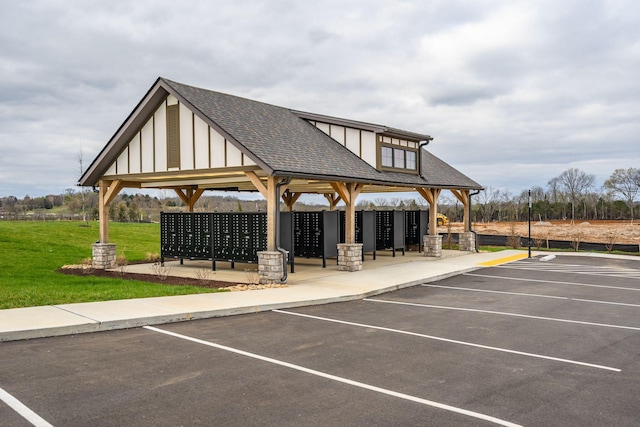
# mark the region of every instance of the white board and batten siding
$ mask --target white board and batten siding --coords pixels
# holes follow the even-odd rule
[[[254,166],[254,162],[246,156],[223,136],[196,115],[184,105],[179,103],[175,97],[169,95],[165,101],[159,105],[155,111],[122,151],[105,175],[114,176],[147,173],[156,173],[186,170],[198,170],[231,167]],[[167,168],[167,106],[179,104],[180,167]]]
[[[314,125],[320,130],[341,144],[372,166],[377,168],[377,136],[375,132],[368,130],[359,129],[321,122],[314,121],[309,122]],[[417,148],[419,143],[385,136],[380,136],[381,142],[389,144],[412,148]]]

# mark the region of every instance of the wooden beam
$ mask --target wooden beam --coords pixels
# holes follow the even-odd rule
[[[328,201],[330,210],[335,210],[338,203],[342,200],[340,196],[336,193],[328,193],[324,194],[324,196]]]
[[[355,203],[355,198],[357,198],[358,197],[365,186],[365,184],[361,184],[354,184],[354,195],[353,197]]]
[[[467,198],[469,192],[468,190],[464,190],[450,189],[451,193],[464,205],[466,206],[467,202]],[[465,196],[465,192],[466,194],[467,196]]]
[[[415,188],[416,191],[431,205],[433,205],[433,199],[431,194],[427,189],[423,188]]]
[[[347,184],[340,182],[331,182],[330,184],[331,186],[346,204],[350,203],[349,191],[347,188]]]
[[[202,195],[206,189],[196,188],[190,199],[191,211],[193,211],[193,208],[195,204],[199,199]]]
[[[123,183],[122,180],[114,180],[109,184],[108,189],[105,195],[105,205],[109,205],[118,194],[123,187]]]
[[[302,193],[293,193],[287,190],[282,194],[282,198],[285,203],[286,206],[288,211],[292,211],[293,210],[293,206],[297,200],[298,200]]]
[[[262,195],[265,199],[269,199],[269,194],[268,187],[269,177],[267,177],[267,186],[265,186],[264,182],[260,179],[254,171],[246,171],[245,173],[246,175],[256,188]]]
[[[205,190],[192,186],[184,189],[176,188],[173,189],[186,206],[187,212],[193,212],[194,206],[197,201],[201,196]]]
[[[189,201],[188,195],[183,192],[183,189],[179,188],[173,189],[185,205],[188,205]]]

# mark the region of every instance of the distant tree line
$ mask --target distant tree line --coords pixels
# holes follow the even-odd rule
[[[510,221],[525,221],[528,217],[529,190],[531,193],[531,212],[534,220],[633,220],[638,206],[637,198],[640,191],[640,168],[616,169],[600,188],[594,186],[595,176],[572,167],[548,181],[546,188],[535,186],[514,195],[507,191],[488,187],[472,198],[472,222]],[[98,216],[98,194],[85,189],[77,190],[70,188],[60,195],[51,195],[33,198],[26,195],[22,200],[10,195],[0,198],[0,219],[32,219],[36,220],[63,219],[96,220]],[[183,210],[185,204],[172,191],[162,190],[158,196],[119,194],[109,206],[109,216],[112,221],[158,221],[162,211],[174,211]],[[266,210],[266,202],[262,200],[255,201],[241,200],[234,196],[202,196],[195,205],[195,210],[202,212],[253,212]],[[379,197],[372,200],[362,198],[358,203],[358,209],[401,209],[412,210],[428,208],[428,203],[420,197],[412,199],[402,199],[394,197]],[[438,210],[446,215],[453,221],[461,221],[464,215],[462,203],[445,190],[440,196]],[[315,210],[326,209],[327,205],[309,204],[299,201],[295,206],[295,210]]]

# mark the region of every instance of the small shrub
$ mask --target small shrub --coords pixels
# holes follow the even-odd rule
[[[544,244],[546,239],[547,244],[547,249],[548,247],[548,239],[543,238],[545,237],[535,236],[537,237],[532,237],[533,242],[535,246],[537,249],[541,249],[543,244]]]
[[[159,262],[155,262],[152,266],[152,270],[153,274],[161,280],[163,281],[166,280],[169,275],[171,270],[170,268],[163,265]]]
[[[579,249],[580,244],[582,240],[583,234],[582,232],[576,229],[574,229],[572,234],[571,237],[571,245],[573,249],[576,253]]]
[[[212,271],[205,268],[200,268],[195,271],[194,276],[198,281],[204,282],[210,280],[210,276],[212,272]]]
[[[121,255],[117,255],[116,258],[116,265],[115,270],[122,278],[126,272],[127,266],[128,266],[128,262],[123,252]]]
[[[452,231],[452,226],[450,222],[448,225],[447,223],[447,231],[445,241],[443,246],[447,249],[453,249],[454,247]]]
[[[148,262],[156,262],[160,261],[160,255],[156,253],[146,252],[145,257],[145,261]]]
[[[247,280],[247,283],[254,285],[255,285],[259,284],[259,275],[258,271],[252,270],[245,270],[245,276]]]
[[[507,246],[512,247],[510,248],[516,249],[521,247],[521,238],[517,233],[516,228],[516,224],[512,222],[512,223],[509,224],[509,234],[507,238]]]
[[[617,240],[619,236],[619,232],[615,230],[611,230],[604,236],[605,240],[605,246],[608,253],[612,252]]]

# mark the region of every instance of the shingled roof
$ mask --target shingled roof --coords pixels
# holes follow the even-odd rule
[[[481,189],[482,186],[423,149],[420,175],[381,171],[377,170],[341,144],[312,125],[307,119],[310,114],[231,95],[186,85],[160,77],[140,103],[118,130],[80,179],[80,185],[95,185],[123,147],[139,127],[141,122],[155,107],[158,101],[171,93],[209,125],[224,136],[269,175],[277,176],[367,183],[381,185],[408,187],[434,187],[464,189]],[[382,133],[417,140],[430,140],[430,136],[379,125],[334,118],[332,119],[369,126]]]

